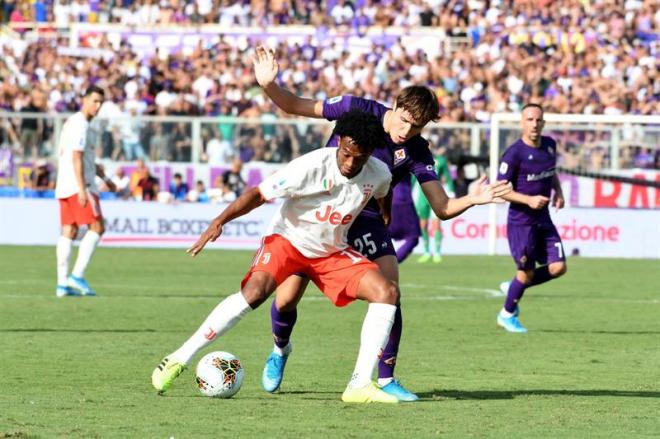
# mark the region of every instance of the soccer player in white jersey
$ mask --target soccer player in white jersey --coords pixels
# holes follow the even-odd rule
[[[377,265],[361,255],[347,244],[347,233],[354,219],[373,196],[377,200],[389,219],[389,190],[391,175],[386,165],[371,155],[374,149],[382,146],[385,133],[379,120],[374,116],[358,110],[345,113],[337,122],[333,133],[339,136],[339,148],[321,148],[297,158],[231,203],[210,225],[188,252],[195,257],[209,241],[216,241],[226,223],[245,214],[272,199],[282,197],[285,201],[273,219],[249,270],[241,282],[241,290],[220,302],[193,335],[178,349],[163,359],[152,375],[152,384],[160,393],[168,390],[174,380],[190,363],[196,353],[238,323],[248,312],[262,304],[283,280],[294,273],[305,273],[336,306],[343,306],[357,299],[369,301],[369,305],[362,329],[360,346],[354,373],[342,397],[342,401],[361,403],[371,402],[396,403],[399,399],[384,392],[372,382],[372,374],[391,330],[399,294],[397,286],[382,275]]]
[[[63,125],[58,144],[58,171],[55,193],[59,201],[62,232],[58,240],[56,249],[57,259],[57,282],[56,293],[58,297],[83,295],[90,296],[96,295],[84,278],[84,274],[102,234],[105,230],[99,202],[98,190],[94,181],[97,174],[104,179],[111,189],[115,186],[112,181],[106,178],[102,170],[96,168],[94,148],[86,143],[89,122],[97,115],[104,98],[104,91],[96,86],[91,86],[83,94],[81,110],[69,117]],[[87,225],[88,229],[80,243],[78,254],[73,270],[69,276],[69,261],[73,242],[81,225]]]

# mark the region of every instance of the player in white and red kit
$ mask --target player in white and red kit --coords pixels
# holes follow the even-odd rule
[[[399,296],[398,287],[382,275],[377,265],[361,255],[347,244],[348,231],[355,218],[372,198],[377,199],[388,217],[387,196],[391,181],[391,174],[385,164],[371,155],[374,149],[382,145],[385,134],[380,122],[375,116],[356,110],[348,112],[337,121],[334,132],[339,138],[339,148],[322,148],[299,157],[230,204],[211,224],[201,237],[188,251],[194,256],[202,250],[208,241],[214,241],[221,235],[223,225],[274,198],[283,197],[285,201],[273,219],[248,272],[242,281],[241,290],[225,299],[216,307],[199,328],[180,348],[165,358],[152,374],[152,385],[161,392],[166,391],[175,379],[190,363],[194,355],[217,337],[232,328],[248,312],[263,303],[282,282],[294,273],[304,273],[339,307],[358,299],[369,301],[369,308],[362,327],[360,350],[353,375],[342,397],[345,402],[373,402],[396,403],[399,399],[384,392],[372,382],[372,374],[389,336]]]
[[[57,282],[56,293],[58,297],[83,295],[90,296],[96,295],[84,278],[85,270],[105,229],[99,202],[98,189],[95,183],[95,176],[100,175],[112,189],[114,185],[95,164],[95,154],[93,146],[87,145],[87,135],[89,123],[97,114],[104,98],[104,91],[96,86],[90,86],[83,95],[81,110],[69,117],[63,125],[58,144],[58,170],[55,194],[59,201],[62,233],[58,240],[56,248],[57,260]],[[87,225],[88,229],[81,241],[75,265],[69,276],[69,261],[73,243],[81,225]]]

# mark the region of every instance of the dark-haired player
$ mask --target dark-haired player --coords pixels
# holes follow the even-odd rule
[[[58,144],[58,168],[55,194],[59,201],[62,232],[56,245],[57,267],[57,282],[56,293],[58,297],[83,295],[90,296],[96,295],[84,277],[84,273],[105,229],[99,201],[98,190],[95,183],[97,173],[113,190],[114,186],[111,180],[105,178],[103,171],[95,165],[95,149],[86,142],[89,123],[97,114],[104,98],[104,91],[96,86],[91,86],[84,93],[80,110],[68,118],[63,125]],[[88,225],[88,229],[80,243],[76,262],[69,276],[69,261],[73,243],[81,225]]]
[[[250,189],[229,205],[210,225],[200,238],[188,251],[195,257],[209,241],[214,241],[221,235],[223,226],[230,221],[246,214],[269,200],[280,197],[286,198],[272,221],[248,272],[241,283],[241,290],[223,300],[211,313],[195,333],[177,350],[165,358],[152,374],[152,383],[158,391],[166,391],[175,379],[189,364],[196,353],[238,323],[244,315],[264,302],[281,283],[295,273],[302,273],[309,278],[339,307],[358,299],[369,301],[369,306],[362,328],[360,350],[353,375],[342,397],[342,401],[361,403],[373,402],[398,403],[397,398],[384,392],[370,381],[379,356],[389,336],[399,297],[398,286],[382,275],[377,266],[350,247],[346,241],[348,230],[356,217],[373,196],[380,202],[381,208],[388,209],[384,200],[389,191],[391,176],[386,165],[371,156],[374,149],[381,144],[384,133],[378,118],[356,110],[346,114],[337,121],[334,132],[338,139],[338,149],[321,148],[301,156],[267,178],[256,188]]]

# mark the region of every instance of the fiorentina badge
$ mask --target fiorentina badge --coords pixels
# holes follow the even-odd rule
[[[405,149],[401,148],[402,149],[395,150],[394,155],[394,162],[393,164],[395,165],[402,161],[406,158],[406,153]]]

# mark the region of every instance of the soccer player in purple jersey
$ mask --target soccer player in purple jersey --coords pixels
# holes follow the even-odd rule
[[[419,218],[416,211],[414,201],[412,195],[412,188],[411,179],[403,179],[400,183],[395,186],[393,190],[392,203],[391,211],[397,213],[391,219],[387,231],[392,239],[404,241],[396,251],[397,262],[401,263],[409,256],[417,245],[422,232],[421,230]]]
[[[355,108],[375,115],[381,120],[386,133],[386,144],[372,154],[387,164],[392,174],[392,186],[413,174],[419,182],[436,215],[442,219],[453,218],[474,205],[490,203],[511,190],[507,182],[496,182],[486,185],[483,177],[477,193],[455,199],[449,199],[442,187],[434,170],[433,159],[426,140],[419,135],[427,123],[438,118],[439,106],[436,97],[432,91],[422,86],[410,86],[402,90],[391,109],[375,101],[349,96],[339,96],[324,100],[301,98],[282,88],[275,82],[279,67],[273,51],[259,46],[253,59],[255,74],[258,83],[278,107],[290,114],[330,120],[336,120],[343,114]],[[294,275],[278,286],[275,299],[271,309],[272,327],[275,346],[267,360],[262,379],[263,388],[271,393],[280,387],[285,365],[291,350],[290,336],[297,318],[296,307],[310,279]],[[363,255],[377,263],[385,277],[398,284],[398,265],[391,239],[377,205],[369,202],[354,222],[348,233],[348,242],[358,249],[362,249]],[[413,401],[419,398],[403,387],[394,377],[394,370],[402,328],[401,308],[397,306],[394,324],[387,344],[379,362],[378,383],[384,391],[396,396],[400,401]],[[337,137],[333,135],[326,146],[337,146]]]
[[[498,179],[512,182],[514,190],[502,198],[511,202],[507,221],[508,239],[511,253],[517,267],[516,276],[509,282],[502,283],[501,289],[506,290],[507,296],[503,308],[497,316],[497,325],[510,332],[524,333],[528,330],[518,321],[519,303],[526,289],[561,276],[566,273],[567,268],[561,239],[550,217],[548,205],[551,199],[554,207],[558,210],[564,207],[564,198],[558,177],[555,170],[556,162],[556,143],[552,138],[540,135],[544,126],[543,109],[540,105],[531,103],[523,106],[521,123],[522,137],[506,149],[501,161]]]

